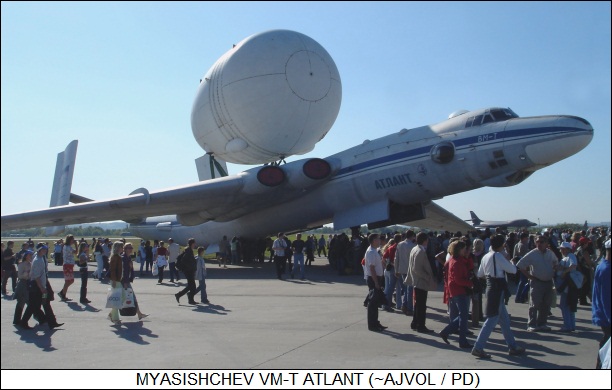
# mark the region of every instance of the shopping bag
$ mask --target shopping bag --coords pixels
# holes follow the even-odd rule
[[[126,288],[125,291],[123,303],[122,308],[135,307],[134,300],[134,293],[132,288]]]
[[[128,288],[124,290],[124,295],[123,306],[119,311],[121,316],[135,316],[137,312],[135,305],[135,297],[132,288]]]
[[[114,288],[110,287],[108,288],[106,308],[113,308],[120,309],[123,305],[123,289],[120,284]]]
[[[158,272],[158,267],[156,263],[155,262],[152,266],[152,274],[153,276],[157,276],[159,271]]]

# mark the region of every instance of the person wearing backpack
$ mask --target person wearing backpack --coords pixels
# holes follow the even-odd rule
[[[188,246],[183,253],[179,256],[180,260],[177,260],[177,264],[182,272],[183,272],[187,280],[187,286],[174,296],[180,305],[180,297],[187,294],[189,299],[188,303],[191,305],[199,304],[193,299],[196,293],[195,276],[197,265],[194,253],[195,243],[195,239],[191,237],[188,241]]]

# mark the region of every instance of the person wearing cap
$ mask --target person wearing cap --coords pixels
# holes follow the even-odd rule
[[[570,279],[570,273],[576,270],[578,262],[575,256],[571,251],[571,244],[568,242],[563,242],[559,248],[563,256],[557,268],[557,290],[560,295],[560,300],[559,307],[562,313],[563,319],[563,327],[559,330],[562,332],[571,332],[575,331],[575,314],[577,310],[578,290],[574,283]]]
[[[604,245],[606,253],[605,257],[596,268],[594,278],[592,296],[592,320],[593,324],[601,327],[603,335],[599,343],[600,350],[610,338],[611,332],[611,269],[610,262],[612,257],[611,252],[612,240],[608,239]],[[601,358],[598,352],[596,368],[601,369]]]
[[[578,241],[578,246],[575,252],[578,261],[578,265],[577,269],[584,275],[584,282],[582,287],[579,291],[579,297],[580,305],[588,306],[587,296],[590,300],[592,296],[591,292],[592,270],[594,264],[591,258],[591,248],[589,248],[591,241],[586,237],[580,237]]]
[[[367,278],[367,283],[369,290],[369,298],[367,308],[367,316],[368,330],[376,332],[384,331],[387,327],[383,326],[379,321],[378,316],[378,307],[383,303],[384,297],[383,287],[384,279],[384,272],[382,262],[382,257],[378,251],[381,240],[378,234],[372,233],[368,238],[369,246],[364,257],[365,261],[365,274]]]
[[[33,251],[28,250],[23,253],[21,262],[18,265],[18,282],[15,291],[15,298],[17,302],[15,309],[14,316],[13,325],[19,325],[22,317],[24,307],[28,300],[28,285],[27,287],[31,269],[31,263],[34,253]]]
[[[552,302],[555,298],[553,288],[553,279],[555,275],[555,270],[558,264],[558,260],[555,254],[551,250],[547,248],[548,241],[543,235],[538,235],[536,239],[537,247],[519,260],[516,266],[530,281],[530,288],[531,300],[529,310],[529,314],[528,331],[549,331],[552,329],[547,326],[547,318],[550,311]]]
[[[50,308],[47,285],[47,279],[45,263],[47,262],[46,257],[48,249],[47,245],[40,245],[32,262],[28,286],[28,306],[19,324],[22,329],[31,329],[28,322],[32,315],[36,315],[40,319],[41,323],[46,322],[50,330],[64,325],[57,322],[55,316]],[[40,309],[42,304],[44,311]]]

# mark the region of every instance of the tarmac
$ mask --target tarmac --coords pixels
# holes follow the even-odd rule
[[[446,345],[437,334],[448,322],[446,305],[442,301],[442,288],[428,295],[427,326],[436,333],[420,334],[410,329],[411,318],[400,311],[379,313],[380,322],[389,328],[382,333],[368,331],[363,301],[368,289],[362,275],[339,276],[329,265],[326,257],[317,257],[312,266],[306,268],[306,280],[291,279],[287,273],[282,280],[277,280],[273,263],[232,265],[222,268],[214,261],[208,263],[207,293],[210,304],[188,305],[186,295],[178,305],[173,295],[186,285],[184,277],[178,284],[169,282],[167,270],[163,285],[157,285],[157,277],[136,278],[133,285],[141,310],[150,316],[141,321],[134,317],[124,317],[120,327],[107,320],[106,297],[109,284],[89,278],[88,298],[92,301],[89,305],[78,304],[80,280],[76,271],[76,278],[67,295],[73,302],[61,302],[57,296],[52,305],[58,321],[66,324],[54,330],[30,320],[31,330],[22,330],[12,325],[15,303],[8,296],[1,300],[1,369],[197,369],[255,369],[369,369],[373,368],[422,370],[443,369],[594,369],[601,329],[591,324],[591,306],[579,306],[576,314],[577,332],[559,333],[562,322],[560,310],[554,307],[548,321],[553,331],[544,333],[527,332],[528,304],[515,304],[512,298],[508,306],[515,338],[527,350],[524,356],[509,356],[499,327],[492,333],[485,350],[493,355],[491,360],[482,360],[459,348],[457,335],[449,337],[451,345]],[[49,263],[50,281],[56,293],[63,285],[62,268]],[[477,335],[479,329],[470,329]]]

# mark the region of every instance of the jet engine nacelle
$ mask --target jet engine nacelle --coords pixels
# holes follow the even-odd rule
[[[308,153],[327,134],[338,114],[341,101],[341,80],[334,61],[324,48],[308,36],[289,30],[273,30],[251,36],[243,40],[221,57],[209,70],[200,84],[192,109],[191,120],[193,135],[202,148],[207,152],[224,161],[241,164],[260,164],[280,160],[291,155]]]
[[[272,188],[283,185],[295,189],[306,189],[320,184],[338,170],[338,167],[323,159],[317,158],[300,160],[285,164],[284,166],[269,165],[262,167],[257,170],[250,170],[241,174],[244,181],[244,191],[249,194],[263,194],[271,191]]]
[[[293,188],[298,189],[303,189],[308,188],[320,183],[325,179],[329,178],[334,170],[329,162],[323,159],[317,158],[311,158],[313,159],[301,160],[286,164],[282,167],[286,173],[287,179],[287,184]]]

